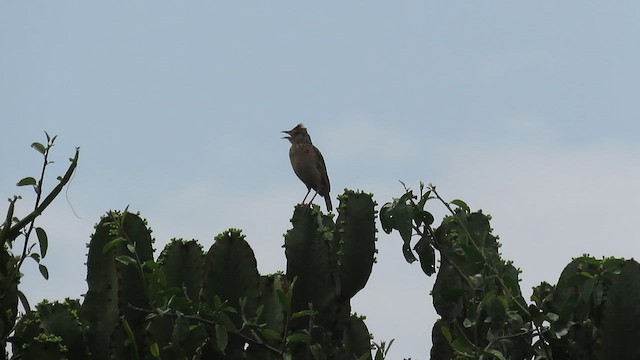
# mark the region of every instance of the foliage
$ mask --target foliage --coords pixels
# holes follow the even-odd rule
[[[44,278],[48,279],[48,268],[41,262],[47,254],[49,240],[44,229],[36,226],[36,220],[61,192],[71,179],[78,162],[79,149],[76,149],[74,157],[70,159],[70,164],[65,174],[57,179],[58,183],[47,195],[44,190],[46,170],[49,165],[53,163],[49,158],[50,152],[55,143],[56,136],[51,137],[45,132],[47,141],[46,145],[35,141],[31,146],[43,157],[43,164],[38,178],[29,176],[24,178],[17,182],[17,186],[31,186],[36,194],[32,212],[23,217],[19,217],[16,212],[16,206],[21,197],[16,195],[9,199],[9,205],[4,221],[0,226],[0,310],[0,347],[5,350],[7,340],[17,327],[16,323],[18,312],[18,299],[20,299],[24,309],[28,311],[30,307],[26,297],[18,288],[21,276],[20,270],[26,259],[33,259],[37,264],[40,272]],[[36,340],[41,345],[41,349],[49,349],[52,343],[50,338],[40,338]],[[8,354],[3,350],[0,358],[7,358]],[[37,241],[32,241],[34,231],[36,235]],[[19,247],[17,251],[13,251],[15,246]],[[20,238],[23,243],[18,243]]]
[[[382,228],[388,233],[397,230],[403,241],[402,251],[408,263],[415,261],[414,250],[418,255],[422,269],[429,276],[435,271],[435,250],[440,253],[440,263],[432,293],[434,306],[440,318],[433,327],[431,359],[640,359],[640,349],[634,342],[640,335],[640,265],[636,261],[610,258],[599,260],[586,256],[575,259],[566,267],[555,287],[545,282],[534,288],[531,304],[527,304],[521,293],[518,276],[520,272],[511,262],[503,260],[499,252],[500,245],[490,226],[490,217],[479,211],[472,212],[469,206],[461,200],[443,201],[433,185],[427,189],[421,183],[418,197],[407,187],[403,196],[382,206],[380,216]],[[432,228],[433,216],[425,210],[426,202],[436,198],[450,213],[436,229]],[[411,244],[414,237],[419,239],[411,249]]]

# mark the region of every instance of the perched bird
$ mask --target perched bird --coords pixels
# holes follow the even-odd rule
[[[310,137],[306,129],[303,124],[299,124],[291,130],[282,132],[288,134],[282,139],[288,139],[291,143],[291,147],[289,151],[289,155],[292,167],[297,176],[307,187],[309,190],[302,201],[303,205],[312,188],[315,192],[309,203],[311,203],[317,194],[321,195],[325,199],[327,210],[332,212],[332,206],[329,194],[330,190],[330,184],[324,160],[322,155],[318,149],[313,145]]]

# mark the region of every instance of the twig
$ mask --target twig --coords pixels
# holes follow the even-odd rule
[[[79,148],[76,148],[75,156],[71,160],[72,163],[65,174],[60,180],[60,182],[42,202],[35,210],[19,221],[7,231],[7,236],[3,239],[15,239],[19,234],[20,230],[25,227],[45,210],[53,201],[69,181],[76,168],[79,155]]]
[[[33,212],[37,211],[41,199],[44,182],[44,178],[47,166],[49,165],[48,159],[49,151],[54,144],[51,140],[47,145],[47,147],[44,152],[43,166],[41,172],[40,177],[35,187],[36,194],[36,198]],[[24,243],[22,253],[19,261],[17,265],[17,269],[19,269],[24,261],[27,255],[28,245],[30,236],[35,226],[35,221],[30,221],[29,227],[24,236]]]
[[[284,352],[263,342],[256,341],[256,340],[243,334],[242,334],[240,330],[230,329],[225,329],[230,333],[238,336],[242,338],[247,341],[262,347],[270,351],[277,353],[278,355],[282,355]],[[182,314],[179,315],[171,312],[168,312],[161,315],[162,316],[168,316],[172,318],[177,318],[182,317],[186,319],[196,321],[206,325],[210,325],[214,326],[219,324],[214,321],[209,320],[196,315],[192,315]],[[133,305],[129,304],[129,307],[135,310],[150,314],[157,314],[157,312],[153,310],[141,308]]]

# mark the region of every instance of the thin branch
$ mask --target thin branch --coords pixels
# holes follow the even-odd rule
[[[44,154],[43,165],[41,171],[40,177],[35,187],[36,195],[36,199],[34,205],[34,212],[37,211],[38,207],[40,204],[43,188],[46,169],[49,163],[48,158],[50,150],[54,144],[51,140],[47,145]],[[19,269],[27,256],[28,247],[30,235],[35,227],[35,221],[30,221],[29,227],[24,236],[24,243],[22,253],[19,261],[17,265],[17,269]]]
[[[278,355],[282,355],[284,352],[265,343],[252,338],[242,334],[240,330],[231,329],[227,328],[226,330],[230,333],[238,336],[242,338],[247,341],[262,347],[270,351],[277,353]],[[219,324],[214,321],[195,315],[180,314],[180,315],[170,312],[168,312],[161,315],[162,316],[168,316],[172,318],[177,318],[182,317],[186,319],[195,321],[207,325],[214,326]],[[129,304],[129,307],[135,310],[143,312],[149,314],[158,314],[156,311],[142,308]]]
[[[15,239],[19,234],[21,229],[25,228],[26,226],[38,216],[51,204],[71,178],[76,168],[79,155],[79,148],[76,148],[75,156],[71,159],[71,164],[63,177],[61,178],[60,182],[42,202],[35,210],[19,221],[7,231],[7,235],[5,239]]]

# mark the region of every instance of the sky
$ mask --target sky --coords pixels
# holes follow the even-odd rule
[[[507,2],[361,1],[314,4],[291,1],[269,2],[159,2],[2,1],[0,7],[0,196],[22,195],[17,214],[27,214],[34,198],[31,189],[14,187],[18,179],[39,174],[42,159],[29,145],[35,141],[45,142],[44,131],[58,136],[44,187],[51,189],[65,170],[76,146],[81,148],[77,173],[65,193],[37,220],[49,235],[48,282],[39,275],[35,262],[24,263],[21,287],[31,302],[79,297],[86,291],[86,245],[100,216],[112,209],[139,211],[154,231],[156,255],[171,238],[197,239],[207,249],[217,234],[229,228],[242,228],[255,253],[261,274],[286,269],[282,236],[289,227],[294,205],[302,200],[307,188],[295,177],[288,159],[289,144],[280,132],[303,122],[326,161],[334,200],[346,188],[371,192],[379,206],[404,192],[400,180],[416,190],[420,182],[433,183],[445,199],[463,198],[472,208],[491,214],[494,233],[500,236],[502,255],[520,268],[525,298],[540,281],[555,283],[566,263],[583,254],[631,258],[640,256],[636,227],[640,177],[640,104],[638,98],[640,79],[640,4],[567,1]],[[430,294],[435,278],[424,275],[418,265],[404,263],[399,235],[379,231],[377,261],[367,286],[353,298],[352,310],[367,317],[366,323],[378,342],[395,339],[390,358],[427,359],[435,315]],[[440,222],[445,211],[434,201],[427,206]]]

